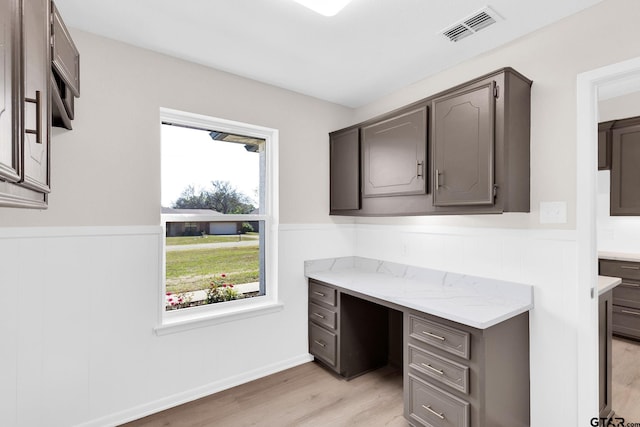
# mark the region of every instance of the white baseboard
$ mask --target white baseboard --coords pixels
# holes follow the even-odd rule
[[[269,365],[228,378],[199,387],[126,410],[84,423],[78,425],[77,427],[101,427],[118,425],[138,419],[206,396],[261,378],[314,360],[310,354],[306,353],[284,361]]]

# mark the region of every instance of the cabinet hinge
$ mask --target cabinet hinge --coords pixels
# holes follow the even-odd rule
[[[493,90],[494,94],[495,99],[496,98],[499,98],[499,86],[495,85]]]

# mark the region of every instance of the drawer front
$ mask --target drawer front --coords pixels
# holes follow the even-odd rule
[[[420,373],[426,376],[452,388],[467,394],[469,393],[469,367],[454,362],[446,359],[427,351],[421,349],[412,345],[408,345],[408,354],[409,366]]]
[[[621,307],[614,305],[613,307],[612,322],[613,333],[618,334],[637,339],[640,339],[640,310],[625,307]]]
[[[331,309],[325,308],[313,303],[309,304],[308,312],[309,320],[325,326],[332,329],[336,330],[336,321],[337,313]]]
[[[436,323],[409,314],[409,333],[410,337],[466,359],[470,359],[470,335],[469,333]]]
[[[311,354],[328,364],[335,367],[336,366],[337,344],[337,335],[328,331],[317,325],[311,322],[309,324],[309,350]]]
[[[635,308],[640,309],[640,283],[636,283],[632,281],[624,280],[620,285],[616,286],[613,290],[613,304],[623,306]]]
[[[470,404],[429,384],[409,374],[409,417],[425,426],[442,427],[470,427]]]
[[[336,306],[336,289],[310,280],[309,285],[309,297],[312,301],[326,304],[332,306]]]
[[[640,263],[623,261],[601,260],[599,261],[600,275],[632,279],[640,280]]]

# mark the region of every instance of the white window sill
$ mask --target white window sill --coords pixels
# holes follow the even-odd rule
[[[219,303],[207,306],[197,307],[190,309],[177,310],[164,313],[162,323],[154,329],[157,335],[165,335],[189,330],[197,328],[220,324],[273,313],[283,310],[284,304],[273,300],[247,301],[236,301],[244,304],[237,304]],[[260,299],[265,297],[255,297]]]

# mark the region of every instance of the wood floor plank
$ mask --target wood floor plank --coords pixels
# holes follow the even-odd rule
[[[624,417],[626,423],[640,423],[640,342],[614,337],[612,345],[612,405],[616,417]]]
[[[409,424],[403,417],[402,374],[397,368],[386,367],[348,381],[343,380],[331,374],[315,362],[310,362],[288,370],[149,416],[124,425],[128,427],[197,427],[222,426],[226,427],[275,426],[281,427],[372,426],[405,427]]]

